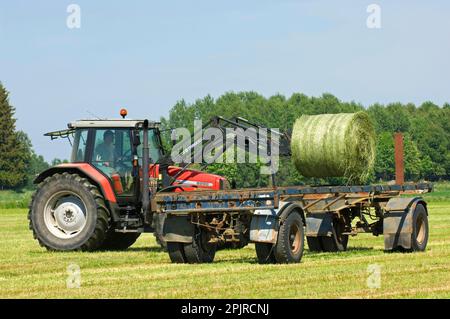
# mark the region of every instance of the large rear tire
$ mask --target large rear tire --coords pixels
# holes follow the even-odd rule
[[[39,244],[49,250],[62,251],[70,251],[74,250],[91,251],[98,249],[103,243],[108,229],[109,219],[109,212],[106,206],[104,198],[96,186],[87,179],[76,174],[65,173],[56,174],[46,178],[38,187],[32,198],[28,216],[30,228],[33,232],[34,238],[38,240]]]

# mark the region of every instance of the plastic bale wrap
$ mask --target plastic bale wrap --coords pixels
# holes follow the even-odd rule
[[[375,161],[375,134],[373,126],[366,112],[357,113],[326,114],[320,115],[304,115],[297,119],[293,128],[291,144],[293,163],[301,175],[308,177],[346,177],[349,183],[365,183],[369,177]]]

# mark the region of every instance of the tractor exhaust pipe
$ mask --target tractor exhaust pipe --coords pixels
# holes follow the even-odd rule
[[[149,188],[149,152],[148,133],[149,121],[145,120],[143,124],[143,149],[142,172],[143,176],[142,189],[142,210],[144,217],[145,223],[151,223],[150,219],[149,208],[150,199]]]

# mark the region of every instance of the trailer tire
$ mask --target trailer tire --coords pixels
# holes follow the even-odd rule
[[[425,251],[427,245],[428,239],[429,229],[427,212],[423,204],[417,204],[413,214],[413,229],[411,241],[411,247],[410,251]]]
[[[183,243],[175,242],[167,242],[167,250],[169,254],[170,260],[171,258],[172,263],[187,263],[186,258],[184,254],[184,247]]]
[[[343,230],[344,232],[345,225],[334,219],[332,227],[332,233],[331,237],[325,236],[321,236],[321,244],[323,252],[338,252],[347,250],[348,243],[348,239],[349,239],[348,235],[342,235]]]
[[[110,228],[102,245],[101,245],[100,249],[105,250],[126,250],[136,242],[139,237],[140,237],[141,233],[123,233],[115,232],[115,228]]]
[[[200,228],[197,228],[193,237],[192,243],[184,244],[184,254],[186,262],[191,264],[200,263],[212,263],[215,257],[217,246],[216,244],[212,244],[208,242],[208,237],[206,231]]]
[[[321,241],[320,237],[315,237],[309,236],[305,238],[307,238],[307,242],[308,246],[310,252],[321,252],[322,250]]]
[[[297,210],[293,210],[282,214],[281,217],[282,222],[279,229],[277,242],[274,249],[274,253],[277,263],[299,263],[303,255],[304,247],[304,225],[302,217]]]
[[[44,181],[40,183],[33,195],[28,216],[29,222],[29,227],[33,232],[34,238],[38,240],[39,244],[49,250],[58,251],[95,251],[104,243],[109,223],[109,212],[106,206],[104,198],[97,187],[87,179],[77,174],[65,173],[48,176]]]
[[[256,242],[255,245],[256,253],[259,265],[260,264],[275,264],[277,261],[275,257],[274,252],[275,248],[273,244],[269,243],[264,243]]]

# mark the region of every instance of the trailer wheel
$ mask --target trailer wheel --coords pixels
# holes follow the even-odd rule
[[[415,209],[413,215],[413,230],[411,244],[411,251],[425,251],[427,245],[429,229],[427,212],[425,208],[422,204],[418,204]]]
[[[103,243],[100,248],[104,250],[126,250],[135,243],[141,234],[139,233],[123,233],[115,232],[115,228],[110,228]]]
[[[321,252],[322,250],[320,237],[315,237],[309,236],[305,238],[307,238],[307,242],[309,250],[309,251],[314,252]]]
[[[349,236],[347,235],[342,235],[345,229],[345,225],[337,220],[333,220],[332,235],[331,237],[325,236],[320,237],[321,241],[321,245],[324,252],[334,252],[345,251],[347,248]]]
[[[197,228],[195,234],[194,234],[192,243],[184,244],[184,253],[185,259],[187,263],[209,263],[213,262],[216,253],[217,245],[209,242],[209,237],[206,231],[200,228]]]
[[[104,241],[108,227],[109,213],[103,197],[96,186],[91,183],[87,179],[75,174],[64,173],[56,174],[46,178],[38,187],[33,196],[28,216],[29,226],[38,242],[49,250],[64,251],[80,250],[85,251],[92,251],[98,249]]]
[[[297,263],[301,261],[304,249],[304,224],[301,215],[295,210],[291,210],[281,225],[279,229],[277,242],[274,249],[275,260],[279,263]]]
[[[186,258],[184,254],[184,247],[183,243],[175,242],[167,242],[167,250],[169,254],[170,260],[171,258],[172,263],[187,263]]]
[[[275,248],[273,244],[269,243],[262,243],[256,242],[255,245],[256,253],[259,265],[260,264],[275,264],[277,261],[275,257],[274,252]]]

